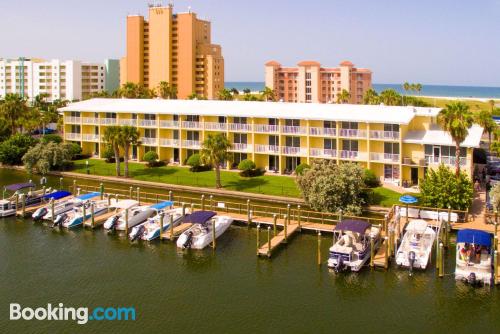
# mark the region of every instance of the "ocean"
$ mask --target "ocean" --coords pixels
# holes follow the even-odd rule
[[[457,97],[495,98],[500,98],[500,87],[488,87],[466,86],[436,85],[424,85],[420,93],[421,96]],[[249,88],[252,91],[261,91],[264,87],[264,82],[226,82],[225,87],[230,89],[235,88],[242,92],[245,88]],[[404,92],[401,84],[373,84],[373,87],[378,93],[386,89],[393,89],[403,94]]]

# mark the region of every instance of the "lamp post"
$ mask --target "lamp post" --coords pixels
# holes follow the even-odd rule
[[[86,160],[86,173],[89,174],[90,174],[89,165],[89,160]]]

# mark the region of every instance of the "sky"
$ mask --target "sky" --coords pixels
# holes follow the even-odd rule
[[[226,81],[264,81],[264,62],[275,60],[286,66],[292,66],[303,60],[317,60],[324,66],[336,66],[343,60],[351,60],[356,66],[372,69],[374,83],[419,82],[425,84],[438,84],[484,86],[500,86],[500,0],[422,0],[418,1],[384,0],[251,0],[174,0],[175,11],[186,12],[189,6],[201,17],[212,21],[212,42],[222,45],[226,68]],[[0,0],[0,57],[6,58],[29,57],[71,59],[101,61],[106,58],[121,58],[125,53],[125,23],[127,14],[147,14],[148,1],[138,0]]]

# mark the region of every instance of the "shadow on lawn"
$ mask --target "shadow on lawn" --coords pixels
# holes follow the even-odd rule
[[[154,178],[160,178],[163,176],[169,176],[174,174],[178,172],[178,170],[170,168],[154,167],[146,167],[141,169],[133,170],[131,173],[132,177],[137,177],[142,176]]]
[[[248,189],[252,189],[258,188],[260,193],[261,192],[260,187],[264,186],[268,187],[267,185],[269,182],[261,178],[251,178],[247,179],[241,178],[237,181],[224,182],[223,187],[229,189],[240,191],[242,191]]]

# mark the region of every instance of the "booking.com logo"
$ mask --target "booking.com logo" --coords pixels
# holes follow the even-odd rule
[[[70,320],[75,321],[80,325],[85,324],[89,321],[121,321],[136,320],[136,314],[135,307],[97,307],[92,310],[86,307],[65,307],[62,302],[55,306],[49,303],[46,307],[36,307],[38,308],[22,307],[17,303],[10,303],[10,320],[37,320],[41,321],[45,320],[52,321]]]

